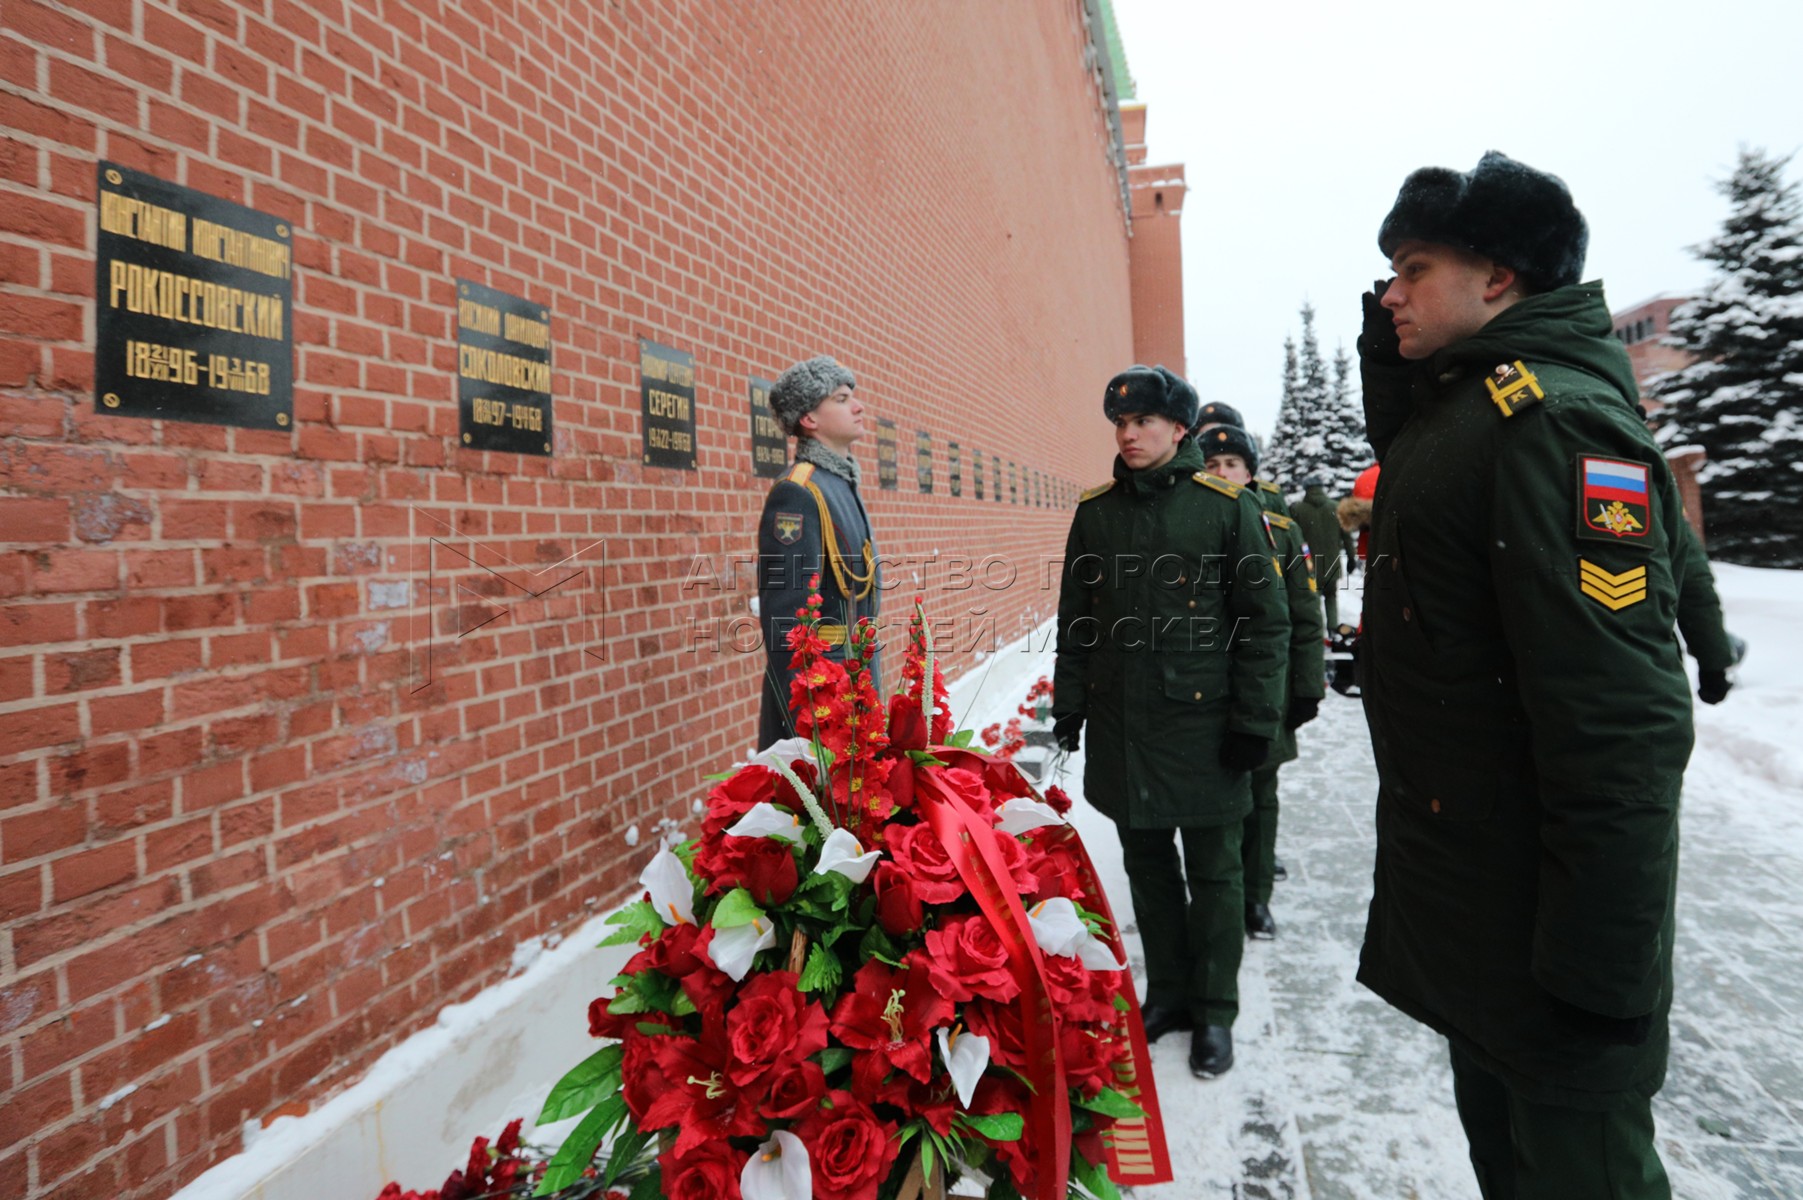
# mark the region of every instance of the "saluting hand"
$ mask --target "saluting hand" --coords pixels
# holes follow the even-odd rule
[[[1356,344],[1358,352],[1364,361],[1375,366],[1399,367],[1406,364],[1400,353],[1400,344],[1392,314],[1382,304],[1382,299],[1393,280],[1375,280],[1372,291],[1362,294],[1363,322],[1361,332]]]

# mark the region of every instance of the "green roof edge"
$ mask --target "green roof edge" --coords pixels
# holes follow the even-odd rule
[[[1119,102],[1136,100],[1136,86],[1130,72],[1114,12],[1112,0],[1097,0],[1102,19],[1103,30]]]

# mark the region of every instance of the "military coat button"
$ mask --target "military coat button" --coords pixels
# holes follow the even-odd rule
[[[1436,814],[1440,813],[1442,808],[1441,801],[1437,798],[1430,799],[1430,808],[1432,812]]]

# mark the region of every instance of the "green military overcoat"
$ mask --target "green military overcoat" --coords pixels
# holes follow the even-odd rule
[[[1282,703],[1286,713],[1291,699],[1322,699],[1325,695],[1325,622],[1311,555],[1297,521],[1278,512],[1267,499],[1261,501],[1270,530],[1286,596],[1290,628]],[[1281,727],[1264,766],[1269,769],[1298,758],[1296,730]]]
[[[1113,481],[1087,493],[1075,512],[1067,544],[1059,607],[1053,717],[1085,716],[1085,796],[1102,812],[1134,829],[1216,825],[1241,820],[1251,807],[1249,775],[1219,766],[1220,747],[1229,729],[1268,739],[1279,731],[1288,622],[1284,592],[1273,578],[1271,545],[1257,504],[1246,490],[1202,471],[1202,455],[1188,439],[1166,466],[1133,472],[1117,457]]]
[[[1637,388],[1598,285],[1585,283],[1529,298],[1505,310],[1476,334],[1416,365],[1365,369],[1368,428],[1383,467],[1375,503],[1361,647],[1363,697],[1379,773],[1375,883],[1358,978],[1397,1007],[1444,1033],[1528,1100],[1603,1109],[1632,1094],[1649,1097],[1662,1083],[1667,1055],[1680,784],[1693,740],[1687,681],[1673,630],[1689,535],[1668,467],[1637,413]],[[1585,1014],[1626,1021],[1651,1016],[1643,1045],[1611,1044]]]

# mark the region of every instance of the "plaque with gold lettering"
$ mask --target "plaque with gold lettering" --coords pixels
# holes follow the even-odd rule
[[[544,306],[467,280],[457,279],[458,389],[461,445],[473,449],[549,456],[553,445],[549,310]]]
[[[877,448],[879,487],[883,490],[895,490],[898,485],[898,438],[896,422],[879,418]]]
[[[769,405],[769,396],[773,382],[752,376],[748,382],[749,390],[751,438],[754,470],[757,477],[772,478],[782,475],[787,463],[787,437]]]
[[[916,445],[917,467],[917,483],[918,491],[923,494],[931,494],[934,489],[934,476],[932,458],[932,444],[930,432],[917,430]]]
[[[948,442],[948,485],[950,494],[954,497],[960,497],[962,493],[961,462],[961,451],[959,443]]]
[[[996,502],[1003,501],[1001,462],[998,456],[991,455],[991,477],[993,485],[993,495]]]
[[[640,353],[643,447],[643,464],[695,471],[697,464],[694,355],[641,337],[639,341]]]
[[[293,405],[292,294],[292,233],[277,217],[103,161],[98,166],[98,219],[95,370],[97,411],[110,414],[269,429],[291,429]]]

